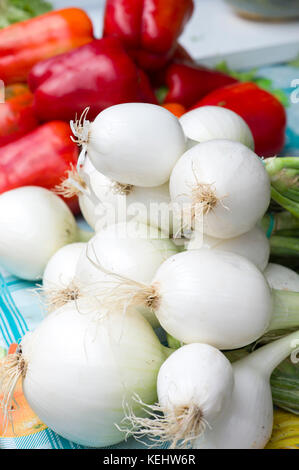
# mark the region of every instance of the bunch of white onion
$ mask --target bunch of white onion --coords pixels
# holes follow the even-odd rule
[[[50,313],[33,333],[26,334],[15,354],[8,356],[2,376],[2,387],[5,418],[9,418],[14,387],[18,378],[22,377],[25,397],[32,408],[47,425],[64,437],[86,446],[106,446],[121,442],[128,433],[145,434],[171,441],[173,447],[188,445],[196,447],[264,447],[271,431],[272,407],[269,384],[269,373],[291,350],[289,341],[298,339],[297,334],[260,350],[232,367],[220,350],[239,348],[256,341],[269,331],[299,327],[298,293],[284,290],[274,282],[267,267],[268,282],[263,272],[269,261],[269,242],[258,225],[270,203],[270,182],[263,164],[254,152],[253,136],[245,122],[233,112],[222,108],[206,107],[188,113],[179,120],[162,107],[140,103],[128,103],[107,108],[91,123],[85,119],[71,124],[75,139],[82,148],[77,168],[58,189],[65,195],[78,194],[82,213],[96,233],[90,240],[80,232],[65,205],[57,196],[37,188],[15,190],[0,196],[0,263],[13,273],[27,279],[43,278],[43,293]],[[161,345],[153,329],[160,325],[184,346],[174,353]],[[147,405],[154,418],[146,417]],[[19,227],[12,223],[17,214]]]

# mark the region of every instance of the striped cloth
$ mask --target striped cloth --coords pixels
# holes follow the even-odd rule
[[[42,321],[45,315],[45,311],[39,297],[34,290],[37,285],[22,280],[10,275],[0,268],[0,359],[4,357],[7,353],[9,346],[14,343],[19,343],[21,339],[27,331],[32,330]],[[19,449],[83,449],[84,447],[69,441],[60,436],[45,426],[32,411],[24,401],[24,397],[21,395],[20,409],[14,417],[14,430],[6,431],[5,437],[0,437],[0,448]],[[115,446],[108,447],[108,449],[132,449],[145,448],[145,445],[131,438],[126,441]],[[16,392],[21,394],[21,389]],[[16,401],[19,402],[19,394]]]
[[[37,295],[33,292],[35,285],[16,278],[3,271],[0,266],[0,359],[7,353],[9,346],[13,343],[18,343],[27,331],[32,330],[41,322],[45,314],[44,308]],[[21,405],[16,421],[14,432],[7,433],[6,437],[0,437],[0,448],[17,448],[28,449],[32,448],[47,449],[79,449],[83,447],[67,440],[58,435],[44,425],[25,403],[22,409]],[[283,65],[260,68],[259,75],[271,79],[273,88],[281,88],[289,97],[294,90],[291,85],[293,80],[299,77],[299,68]],[[287,140],[283,155],[295,156],[299,154],[299,104],[291,102],[287,110],[288,117]],[[127,441],[116,446],[109,447],[109,449],[133,449],[144,448],[144,445],[131,438]],[[24,399],[19,389],[20,397]]]

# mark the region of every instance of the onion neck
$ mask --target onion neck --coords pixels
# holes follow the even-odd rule
[[[255,368],[260,370],[266,377],[270,379],[270,377],[275,368],[294,351],[299,348],[299,330],[293,333],[273,342],[266,345],[260,348],[243,359],[239,362],[242,363],[253,366]]]
[[[277,256],[299,256],[299,241],[298,237],[294,236],[285,236],[275,235],[270,238],[271,254]]]
[[[290,213],[299,218],[299,202],[295,201],[291,199],[285,194],[280,193],[279,191],[272,186],[271,189],[271,195],[272,199],[285,209],[289,211]]]
[[[94,236],[94,232],[92,231],[84,230],[78,227],[77,234],[77,241],[79,242],[83,242],[83,243],[87,242]]]
[[[299,327],[299,293],[291,291],[283,290],[279,290],[273,289],[272,292],[273,304],[273,308],[272,319],[269,326],[268,331],[271,331],[281,329],[288,329],[296,327]]]
[[[165,359],[166,359],[174,352],[175,352],[176,349],[175,349],[168,347],[162,345],[162,349],[165,354]]]
[[[287,231],[299,230],[299,219],[293,216],[290,212],[286,211],[281,212],[273,213],[266,214],[261,220],[259,224],[261,228],[262,228],[269,238],[278,232],[280,232],[279,235]]]

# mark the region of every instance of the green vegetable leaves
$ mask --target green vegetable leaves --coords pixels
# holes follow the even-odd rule
[[[261,88],[267,91],[275,96],[285,107],[289,107],[289,98],[283,90],[273,88],[272,80],[259,76],[258,75],[257,69],[252,69],[248,71],[242,72],[238,72],[230,69],[225,61],[223,61],[216,66],[216,70],[223,72],[242,82],[253,82]]]
[[[11,24],[18,22],[23,21],[50,11],[52,8],[51,4],[43,0],[0,0],[0,29],[8,26]]]

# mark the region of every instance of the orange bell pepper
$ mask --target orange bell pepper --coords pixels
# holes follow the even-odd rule
[[[0,30],[0,78],[6,85],[8,84],[26,81],[29,71],[37,62],[68,51],[93,41],[93,27],[91,21],[87,15],[83,10],[75,8],[68,8],[47,13],[32,19],[17,23]]]
[[[184,106],[179,103],[166,103],[162,106],[166,109],[179,118],[184,114],[188,111],[187,110]]]

